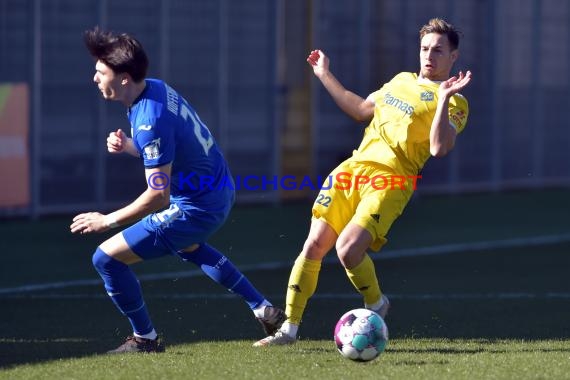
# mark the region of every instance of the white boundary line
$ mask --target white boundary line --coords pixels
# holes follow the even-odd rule
[[[438,293],[399,294],[389,293],[390,299],[407,300],[503,300],[538,299],[553,299],[566,300],[570,299],[570,293],[566,292],[538,292],[534,293],[524,292],[500,292],[496,293],[450,293],[452,294]],[[101,293],[63,294],[65,293],[51,293],[47,294],[13,294],[1,296],[4,299],[44,299],[48,300],[101,299],[109,299],[108,295]],[[231,293],[154,293],[152,294],[145,294],[144,299],[162,299],[171,300],[180,299],[185,300],[208,299],[241,299],[238,295]],[[331,299],[362,299],[362,296],[356,292],[346,293],[320,293],[316,292],[311,298],[324,300]],[[283,297],[283,294],[279,295],[267,295],[272,299]]]
[[[523,247],[570,242],[570,234],[560,234],[523,238],[516,238],[492,241],[487,241],[468,243],[459,243],[416,248],[389,250],[371,256],[375,261],[407,257],[428,256],[452,253],[464,253],[496,249]],[[80,286],[92,286],[101,284],[101,279],[83,279],[77,280],[25,285],[16,287],[0,288],[0,296],[5,295],[26,293],[56,289],[61,289]],[[202,276],[203,272],[199,270],[170,272],[142,275],[138,276],[139,280],[146,281],[164,280]],[[255,270],[271,270],[292,266],[292,260],[259,264],[239,265],[239,269],[244,272]],[[326,264],[339,261],[336,257],[329,257],[322,261]]]

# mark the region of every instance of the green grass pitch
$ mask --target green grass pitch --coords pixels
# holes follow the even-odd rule
[[[309,302],[300,331],[300,339],[294,346],[257,349],[250,345],[264,335],[244,303],[236,296],[226,292],[190,266],[172,258],[135,265],[154,323],[168,345],[166,354],[105,356],[104,352],[120,343],[129,332],[128,322],[113,307],[90,263],[91,254],[103,236],[77,237],[68,233],[70,216],[47,218],[40,221],[10,220],[1,223],[2,249],[0,255],[0,379],[127,379],[142,378],[175,379],[197,378],[206,379],[561,379],[570,378],[570,283],[567,276],[570,265],[570,204],[567,189],[448,197],[425,197],[414,200],[401,219],[396,222],[384,252],[373,256],[381,282],[393,305],[386,321],[391,335],[386,352],[370,363],[353,363],[339,355],[332,339],[334,325],[343,312],[362,305],[332,253],[323,268],[315,297]],[[276,207],[237,207],[224,227],[211,242],[227,254],[274,303],[282,306],[291,263],[295,258],[307,232],[310,204],[292,204]]]

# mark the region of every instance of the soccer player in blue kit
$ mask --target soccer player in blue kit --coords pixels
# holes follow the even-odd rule
[[[93,254],[93,265],[104,281],[105,289],[120,312],[128,318],[134,332],[123,344],[109,353],[134,352],[164,352],[164,344],[158,337],[144,302],[140,284],[128,265],[169,255],[178,255],[183,261],[195,263],[205,274],[229,290],[242,296],[267,334],[276,332],[286,318],[281,308],[274,307],[224,255],[205,242],[224,223],[235,200],[235,192],[228,165],[209,131],[186,100],[161,80],[145,78],[148,66],[148,58],[140,42],[128,34],[117,34],[96,28],[85,32],[84,39],[87,49],[96,61],[94,80],[105,99],[119,101],[128,107],[128,116],[131,126],[131,139],[120,128],[107,137],[107,148],[110,153],[126,153],[142,159],[148,186],[140,196],[127,206],[106,215],[96,212],[83,213],[76,216],[70,226],[71,232],[81,234],[103,232],[131,223],[136,222],[102,243]],[[207,177],[208,187],[200,182]]]

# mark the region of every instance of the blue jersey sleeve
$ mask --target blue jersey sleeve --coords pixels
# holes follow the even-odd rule
[[[134,127],[133,136],[133,140],[142,158],[145,168],[151,168],[158,167],[169,163],[174,160],[175,146],[174,131],[174,127],[158,118],[153,120],[148,120]]]

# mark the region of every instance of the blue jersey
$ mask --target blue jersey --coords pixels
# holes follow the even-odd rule
[[[172,163],[170,182],[171,203],[175,203],[183,209],[195,208],[207,211],[214,211],[231,207],[234,197],[234,187],[226,161],[207,128],[187,101],[163,81],[155,79],[146,79],[146,86],[144,90],[129,109],[128,116],[131,126],[131,135],[135,146],[141,157],[146,168],[153,168]]]

